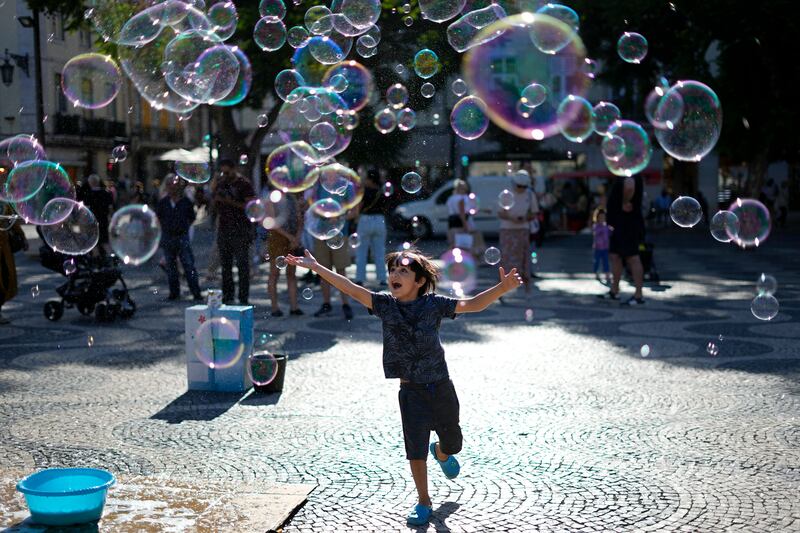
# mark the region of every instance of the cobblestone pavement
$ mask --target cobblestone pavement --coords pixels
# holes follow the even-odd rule
[[[657,236],[656,258],[664,285],[646,289],[647,306],[628,310],[594,297],[605,289],[589,275],[590,253],[587,236],[551,241],[540,252],[538,287],[527,300],[521,292],[484,312],[447,322],[441,330],[450,368],[460,399],[465,440],[460,477],[447,482],[432,462],[430,473],[435,512],[429,531],[647,531],[800,531],[800,301],[798,237],[776,234],[760,250],[744,251],[717,244],[697,230]],[[47,323],[40,309],[60,278],[25,258],[20,268],[22,294],[3,309],[15,322],[0,329],[0,468],[33,469],[61,465],[91,465],[131,474],[160,474],[189,479],[215,479],[319,484],[307,503],[286,526],[286,531],[406,531],[405,517],[416,500],[403,450],[395,383],[382,378],[380,322],[358,307],[354,321],[346,324],[334,299],[335,315],[317,320],[308,316],[322,303],[319,293],[302,305],[307,316],[267,319],[263,276],[254,290],[258,333],[268,336],[268,346],[292,354],[282,395],[186,393],[182,335],[184,306],[159,303],[166,290],[159,270],[149,267],[127,270],[140,309],[131,321],[100,324],[69,309],[60,323]],[[777,276],[782,310],[772,322],[759,322],[748,311],[755,279],[762,270]],[[495,270],[479,268],[482,286],[490,285]],[[709,341],[719,345],[719,355],[712,357],[705,351]],[[42,293],[33,299],[29,289],[37,283]],[[649,344],[650,356],[640,356],[641,345]]]

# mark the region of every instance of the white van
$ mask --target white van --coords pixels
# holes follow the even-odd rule
[[[448,227],[448,213],[446,203],[448,199],[453,192],[455,180],[451,180],[440,187],[428,198],[424,200],[408,202],[400,205],[395,209],[395,213],[403,222],[403,226],[408,227],[415,238],[427,238],[433,236],[446,236]],[[497,234],[499,229],[499,222],[496,214],[498,207],[498,196],[503,189],[512,189],[511,176],[484,176],[468,178],[470,189],[476,196],[478,200],[479,210],[472,218],[478,230],[486,234]],[[417,224],[413,227],[411,220],[417,216]]]

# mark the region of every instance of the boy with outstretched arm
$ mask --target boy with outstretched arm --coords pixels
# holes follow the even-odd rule
[[[428,257],[413,249],[387,254],[386,264],[389,275],[389,293],[375,293],[320,265],[307,250],[304,257],[286,256],[290,264],[311,269],[327,282],[363,305],[383,322],[383,362],[385,378],[400,378],[399,400],[406,453],[419,497],[418,503],[407,519],[409,525],[424,525],[431,519],[432,504],[428,491],[426,459],[429,449],[448,479],[454,479],[461,469],[454,455],[462,449],[462,435],[459,423],[459,404],[453,384],[450,379],[439,335],[439,330],[442,318],[456,318],[457,314],[482,311],[504,294],[519,287],[522,281],[514,268],[507,274],[501,266],[499,283],[473,297],[456,299],[434,294],[439,270]],[[429,443],[431,429],[436,432],[440,442]]]

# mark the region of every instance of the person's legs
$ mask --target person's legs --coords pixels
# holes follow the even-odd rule
[[[233,257],[234,251],[232,250],[230,241],[220,236],[217,243],[222,274],[222,281],[223,303],[231,303],[233,300],[235,287],[233,277]]]
[[[634,281],[635,289],[634,298],[638,299],[642,299],[643,275],[643,267],[639,255],[635,255],[626,258],[626,262],[631,272]]]
[[[383,217],[376,217],[376,225],[372,239],[373,259],[375,263],[376,273],[377,279],[379,283],[387,283],[387,273],[385,265],[386,245],[386,241],[387,233],[385,221]]]
[[[180,242],[180,258],[190,291],[195,298],[199,298],[201,293],[198,281],[198,277],[194,262],[193,254],[188,236],[184,236]]]
[[[599,277],[598,270],[600,264],[601,256],[600,250],[595,249],[593,252],[593,268],[592,270],[595,275]]]
[[[432,504],[428,490],[427,467],[427,460],[409,460],[412,475],[418,494],[418,503],[431,508]]]
[[[250,271],[250,241],[240,241],[236,246],[235,253],[237,269],[238,269],[238,280],[239,286],[238,295],[240,304],[247,304],[249,299]]]
[[[610,286],[611,278],[609,264],[609,254],[608,250],[601,250],[600,257],[604,274],[605,274],[606,281]]]
[[[288,293],[290,305],[290,310],[297,310],[298,308],[297,289],[296,266],[287,266],[286,270],[287,276],[287,283]]]
[[[164,241],[162,248],[165,261],[165,267],[168,279],[169,293],[169,298],[177,298],[180,294],[180,287],[177,266],[177,259],[180,249],[180,242],[173,239],[169,239]]]
[[[270,256],[270,271],[268,281],[268,291],[271,303],[271,312],[279,312],[279,306],[277,286],[280,274],[280,269],[275,264],[275,259]]]
[[[612,253],[610,255],[611,268],[613,277],[610,292],[615,295],[619,293],[619,285],[623,269],[622,259],[618,254]]]

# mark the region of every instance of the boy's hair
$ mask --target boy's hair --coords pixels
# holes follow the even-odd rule
[[[437,280],[439,275],[438,268],[432,263],[431,259],[415,248],[394,252],[392,252],[386,255],[386,267],[389,272],[393,266],[396,267],[401,265],[409,268],[415,273],[415,281],[419,281],[422,277],[426,282],[418,289],[418,297],[430,293],[435,292]]]
[[[593,223],[596,223],[600,214],[606,215],[606,211],[603,207],[599,207],[597,208],[596,208],[593,214],[592,219]]]

